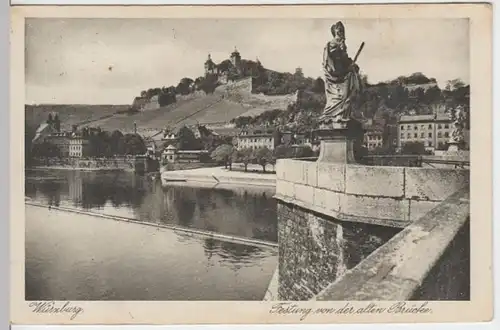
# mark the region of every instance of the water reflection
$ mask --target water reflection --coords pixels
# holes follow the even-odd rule
[[[276,250],[227,242],[179,233],[166,229],[102,219],[81,214],[55,211],[28,205],[26,209],[25,296],[27,300],[262,300],[277,262]]]
[[[173,187],[163,187],[159,181],[151,181],[132,173],[116,172],[43,171],[29,171],[26,176],[25,195],[37,201],[57,206],[64,205],[133,218],[141,221],[184,226],[226,234],[272,241],[277,241],[277,229],[276,203],[272,196],[275,190],[267,188],[249,190],[245,188],[219,189],[177,186]]]

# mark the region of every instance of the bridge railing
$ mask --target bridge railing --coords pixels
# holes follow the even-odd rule
[[[362,158],[361,163],[362,165],[375,166],[393,166],[416,167],[421,167],[425,164],[434,167],[433,165],[445,165],[452,166],[456,168],[465,168],[470,166],[470,160],[452,159],[440,156],[403,155],[370,155]],[[318,157],[302,157],[300,158],[293,158],[297,160],[308,161],[312,162],[318,160]]]
[[[353,268],[318,294],[313,300],[326,301],[377,301],[436,300],[470,300],[470,257],[469,245],[470,241],[469,222],[469,187],[465,187],[448,198],[415,222],[409,225]],[[454,281],[449,281],[450,273],[454,275]]]

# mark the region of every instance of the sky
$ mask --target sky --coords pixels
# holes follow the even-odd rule
[[[145,89],[165,86],[176,85],[182,77],[195,78],[204,74],[203,65],[209,53],[216,63],[227,59],[236,46],[243,59],[254,60],[258,58],[265,67],[271,70],[293,72],[297,67],[301,67],[305,75],[316,78],[322,76],[321,65],[324,45],[331,39],[330,26],[339,20],[343,20],[346,30],[346,41],[350,57],[354,56],[361,42],[366,42],[357,62],[371,84],[418,72],[436,78],[441,88],[449,80],[459,78],[469,83],[469,31],[467,19],[234,19],[92,19],[28,18],[26,22],[25,64],[26,104],[128,104]]]

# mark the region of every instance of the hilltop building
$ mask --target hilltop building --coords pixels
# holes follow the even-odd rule
[[[213,61],[211,56],[209,53],[207,59],[204,64],[205,77],[211,75],[215,75],[219,84],[226,84],[233,81],[243,78],[243,77],[252,75],[252,70],[255,69],[251,64],[250,68],[248,65],[244,66],[243,62],[244,62],[239,51],[235,47],[235,50],[230,54],[229,59],[227,59],[218,64]],[[258,60],[252,64],[259,66],[261,65],[259,60]]]

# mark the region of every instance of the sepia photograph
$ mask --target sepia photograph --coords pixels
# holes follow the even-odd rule
[[[91,15],[27,15],[18,21],[24,54],[15,62],[24,68],[18,93],[22,95],[24,132],[17,171],[23,175],[24,211],[15,221],[20,223],[19,259],[15,259],[25,313],[42,317],[59,316],[70,322],[88,317],[91,302],[120,304],[196,301],[206,304],[236,301],[266,303],[263,313],[276,322],[281,314],[302,321],[309,318],[373,315],[435,317],[433,302],[471,303],[479,297],[472,290],[478,270],[491,282],[491,248],[487,237],[473,238],[491,225],[490,196],[483,200],[483,220],[471,211],[471,199],[489,179],[491,164],[473,164],[481,177],[471,175],[472,155],[483,152],[488,156],[489,131],[477,132],[477,124],[490,118],[489,100],[475,107],[476,93],[486,97],[491,83],[476,76],[489,62],[488,52],[481,68],[475,70],[473,19],[457,9],[457,15],[362,17],[370,5],[351,16],[335,10],[321,16],[230,15],[230,9],[200,14],[201,6],[190,18],[186,9],[178,9],[179,15],[145,17]],[[483,259],[472,263],[475,248],[485,251]],[[489,313],[492,297],[481,302]],[[321,304],[311,308],[300,308],[301,304]],[[477,11],[488,20],[488,10]]]

